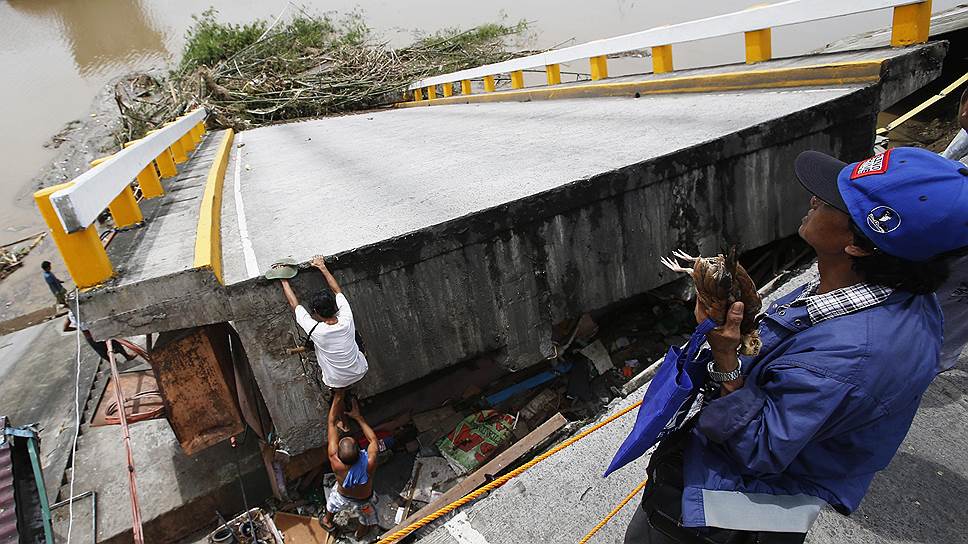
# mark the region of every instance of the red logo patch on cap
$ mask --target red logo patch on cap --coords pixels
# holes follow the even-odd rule
[[[883,174],[887,171],[891,150],[888,150],[883,153],[878,154],[866,160],[859,162],[852,171],[850,178],[852,180],[871,175]]]

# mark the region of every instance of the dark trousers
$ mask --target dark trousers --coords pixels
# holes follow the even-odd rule
[[[806,533],[752,532],[707,527],[701,528],[687,528],[680,525],[682,517],[681,502],[683,490],[683,448],[688,432],[678,432],[663,440],[652,456],[647,471],[649,481],[643,493],[643,499],[636,511],[627,529],[624,543],[629,544],[803,544]]]

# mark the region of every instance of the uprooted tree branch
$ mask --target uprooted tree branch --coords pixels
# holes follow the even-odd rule
[[[468,30],[448,29],[415,40],[411,45],[396,49],[375,38],[358,13],[338,18],[302,14],[271,24],[262,20],[241,26],[217,22],[215,11],[209,10],[196,17],[194,26],[189,30],[182,61],[166,78],[141,73],[119,82],[114,93],[126,126],[119,140],[131,140],[190,109],[202,105],[209,109],[214,126],[244,129],[285,120],[342,113],[379,107],[401,97],[411,82],[430,75],[455,71],[534,52],[519,50],[529,28],[524,20],[514,25],[487,24]],[[511,52],[515,39],[518,51]]]

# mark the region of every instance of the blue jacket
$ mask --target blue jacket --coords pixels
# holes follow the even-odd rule
[[[759,325],[763,348],[755,360],[744,359],[745,386],[733,393],[710,402],[702,411],[686,445],[684,464],[683,525],[694,527],[709,526],[743,530],[807,532],[825,502],[846,515],[858,507],[876,473],[888,465],[908,431],[923,394],[936,374],[942,337],[942,315],[936,297],[897,291],[880,305],[812,325],[805,306],[789,307],[804,288],[800,288],[770,307]]]

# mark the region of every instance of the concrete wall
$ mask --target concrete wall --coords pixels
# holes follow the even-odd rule
[[[859,159],[870,153],[878,89],[871,88],[807,111],[668,156],[579,181],[533,199],[515,203],[341,256],[334,270],[350,300],[369,349],[370,370],[360,389],[363,396],[391,389],[479,353],[495,350],[509,369],[521,369],[540,361],[549,351],[552,324],[644,292],[672,280],[674,275],[659,265],[658,258],[678,248],[712,254],[728,239],[751,249],[796,232],[809,198],[796,181],[791,166],[799,151],[817,148],[848,159]],[[278,286],[263,284],[246,288],[244,297],[263,311],[236,322],[281,439],[293,453],[321,444],[326,409],[313,362],[304,356],[285,356],[285,348],[295,345],[296,331]],[[308,293],[323,286],[321,274],[307,270],[292,281],[299,292]]]

